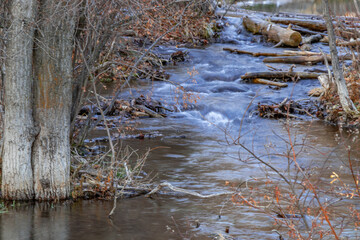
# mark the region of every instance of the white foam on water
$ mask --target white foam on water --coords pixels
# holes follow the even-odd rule
[[[211,111],[205,115],[205,120],[208,122],[209,126],[214,125],[226,125],[231,122],[230,121],[227,117],[218,112]]]

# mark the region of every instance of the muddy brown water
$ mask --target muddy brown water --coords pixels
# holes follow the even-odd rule
[[[124,139],[123,143],[141,151],[148,148],[162,147],[152,152],[146,162],[145,171],[156,174],[155,183],[166,181],[176,186],[206,194],[229,191],[226,181],[236,184],[248,179],[264,176],[264,167],[256,163],[246,164],[239,160],[239,147],[227,145],[224,129],[233,136],[237,136],[242,123],[242,141],[260,154],[265,154],[269,151],[283,153],[287,148],[282,139],[286,139],[287,132],[282,121],[261,119],[254,112],[257,102],[281,102],[286,96],[297,100],[307,98],[307,91],[320,85],[314,80],[302,80],[297,83],[289,83],[289,88],[277,89],[242,82],[239,77],[249,71],[266,70],[261,58],[255,58],[251,56],[231,54],[222,50],[223,47],[241,48],[250,51],[279,51],[283,49],[273,49],[270,44],[260,42],[241,28],[241,20],[230,18],[219,42],[202,49],[181,49],[189,52],[189,61],[168,68],[172,81],[181,82],[187,89],[201,98],[191,110],[174,113],[165,119],[142,119],[137,121],[137,128],[144,132],[150,132],[160,134],[155,139]],[[278,239],[278,235],[272,231],[274,227],[272,218],[245,206],[236,206],[225,196],[209,199],[201,199],[189,196],[156,196],[152,199],[141,197],[119,201],[113,220],[108,220],[107,215],[112,207],[112,202],[102,201],[81,201],[73,204],[65,203],[58,205],[24,204],[9,206],[9,213],[0,214],[0,239],[89,239],[210,239],[209,234],[218,233],[226,235],[225,229],[229,228],[230,234],[237,239]],[[314,167],[313,178],[323,185],[328,184],[331,180],[330,176],[333,171],[338,172],[346,163],[346,152],[338,140],[339,129],[306,116],[304,120],[292,121],[291,133],[299,139],[305,139],[309,148],[297,158],[302,168]],[[162,82],[147,83],[143,82],[138,88],[123,93],[124,98],[141,94],[147,94],[156,99],[161,99],[170,104],[176,104],[173,97],[175,90],[172,85]],[[271,163],[280,169],[287,165],[287,160],[280,157],[272,157]],[[358,143],[349,141],[347,145],[352,145],[352,158],[359,161]],[[171,54],[179,49],[160,46],[157,51],[163,54]],[[298,2],[296,9],[304,9],[299,1],[265,1],[278,2],[279,6]],[[358,235],[350,230],[343,234],[351,239],[356,239]],[[102,130],[94,131],[94,136],[106,135]],[[348,172],[344,170],[343,179],[350,179]],[[287,69],[286,65],[273,64],[275,67]],[[346,212],[345,206],[339,206],[337,211]],[[252,100],[253,102],[246,114],[243,114]],[[300,70],[309,67],[303,66],[295,70]],[[194,68],[197,73],[189,75]],[[327,51],[326,46],[317,45]],[[318,1],[303,1],[307,3]],[[261,188],[261,181],[257,187]]]

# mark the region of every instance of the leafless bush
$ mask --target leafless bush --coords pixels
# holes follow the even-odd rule
[[[207,44],[206,37],[209,20],[210,1],[206,0],[196,1],[192,0],[186,1],[163,0],[151,1],[140,0],[134,1],[123,1],[114,0],[110,1],[83,1],[78,19],[78,24],[76,36],[76,47],[74,53],[74,73],[76,78],[73,87],[72,129],[74,129],[76,116],[82,103],[89,97],[93,97],[91,93],[92,85],[89,81],[90,74],[94,75],[91,79],[98,85],[101,78],[107,78],[115,81],[117,87],[114,92],[114,97],[108,109],[104,110],[106,114],[124,87],[128,87],[130,80],[134,79],[138,71],[147,72],[154,67],[154,62],[158,61],[160,68],[162,64],[152,52],[152,48],[163,41],[174,43],[181,43],[190,42],[194,44]],[[82,140],[86,137],[86,133],[99,122],[92,122],[90,116],[84,128],[75,134],[75,141],[81,144]]]
[[[279,234],[281,239],[339,239],[343,236],[354,239],[359,228],[360,216],[357,203],[360,196],[359,191],[359,183],[360,175],[358,162],[351,156],[358,150],[351,150],[359,144],[358,131],[339,133],[337,139],[339,146],[335,149],[326,153],[314,148],[308,141],[307,134],[299,135],[294,131],[290,119],[283,122],[285,133],[281,134],[274,131],[274,135],[280,141],[275,144],[269,143],[261,150],[252,148],[251,144],[242,140],[241,133],[235,137],[231,135],[229,131],[224,131],[229,144],[240,148],[237,158],[245,164],[261,164],[263,173],[259,176],[247,179],[236,188],[237,193],[233,195],[232,200],[235,204],[248,206],[273,218],[275,231]],[[323,156],[321,162],[317,159],[305,165],[310,152],[315,155]],[[348,158],[340,160],[337,164],[332,159],[339,150]],[[339,166],[335,171],[331,164]]]

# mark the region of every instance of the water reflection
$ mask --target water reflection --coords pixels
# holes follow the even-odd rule
[[[315,14],[317,15],[322,14],[322,0],[303,0],[299,1],[291,0],[251,0],[249,1],[239,1],[236,5],[249,9],[276,13],[281,12],[294,12],[308,14]],[[329,3],[332,10],[334,12],[338,15],[356,15],[355,7],[354,5],[354,1],[350,0],[329,0]]]
[[[47,203],[38,203],[34,204],[26,203],[16,204],[14,206],[9,206],[9,213],[0,214],[1,228],[1,232],[0,233],[1,239],[8,240],[18,240],[47,239],[62,240],[69,239],[69,211],[68,207],[62,206],[54,207],[54,205]]]

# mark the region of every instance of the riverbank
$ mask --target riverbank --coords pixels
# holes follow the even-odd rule
[[[174,94],[175,104],[171,106],[150,97],[153,93],[149,95],[140,95],[136,98],[128,99],[114,99],[102,98],[99,106],[90,102],[81,109],[76,126],[78,130],[74,134],[79,134],[81,141],[80,148],[76,150],[77,156],[91,156],[96,158],[99,154],[105,154],[115,150],[96,146],[97,142],[106,142],[106,144],[126,139],[149,139],[165,137],[157,132],[145,131],[139,131],[130,121],[147,118],[162,118],[177,112],[185,111],[190,104],[190,109],[197,108],[196,103],[201,95],[185,87],[179,82],[170,80],[170,75],[165,71],[185,61],[192,62],[191,56],[187,56],[187,46],[198,47],[198,43],[211,42],[229,42],[224,32],[222,37],[218,38],[219,32],[223,27],[230,24],[227,20],[211,20],[210,12],[206,12],[202,17],[196,20],[192,20],[186,28],[179,26],[178,32],[187,32],[192,29],[191,35],[202,36],[202,40],[189,43],[188,34],[181,38],[179,33],[176,41],[170,35],[159,41],[164,49],[168,48],[171,51],[155,50],[161,55],[150,54],[151,60],[146,60],[144,65],[148,72],[146,75],[143,70],[139,69],[133,78],[144,82],[160,80],[171,84],[175,87]],[[293,15],[292,18],[308,21],[305,25],[296,26],[292,25],[293,30],[302,26],[302,42],[298,42],[298,48],[287,48],[283,51],[279,48],[270,48],[280,42],[269,43],[263,36],[254,36],[252,40],[264,45],[267,51],[262,52],[248,51],[232,48],[223,48],[223,50],[240,56],[249,55],[253,58],[259,58],[265,63],[258,69],[267,67],[267,71],[247,72],[243,75],[238,75],[241,79],[238,83],[263,84],[269,87],[269,91],[285,88],[290,89],[289,84],[284,82],[294,82],[292,93],[298,86],[298,82],[303,80],[316,79],[327,71],[322,52],[316,50],[328,52],[324,23],[319,23],[320,17],[315,20],[313,16]],[[333,88],[331,94],[320,88],[316,94],[312,91],[311,98],[304,101],[305,94],[301,95],[302,101],[293,100],[293,93],[275,103],[273,99],[260,102],[253,111],[257,116],[268,118],[290,118],[295,120],[320,118],[342,126],[354,126],[358,124],[359,118],[345,118]],[[106,196],[105,192],[115,190],[110,188],[104,183],[113,177],[113,172],[108,169],[112,161],[110,156],[107,164],[102,167],[107,170],[101,174],[101,179],[96,186],[103,186],[103,190],[94,192],[103,192],[101,196]],[[86,139],[80,129],[89,126],[89,119],[93,122],[92,126],[99,130],[107,133],[103,136],[94,135],[91,139]],[[235,14],[230,12],[230,16],[243,17],[271,17],[271,14],[240,10]],[[89,172],[89,169],[81,170],[81,160],[73,168],[73,174],[77,181],[76,186],[82,185],[80,172]],[[289,14],[277,16],[281,28],[285,27],[289,20]],[[206,26],[200,32],[207,30],[207,34],[195,33],[197,25]],[[239,35],[251,36],[248,33],[239,31]],[[185,22],[189,20],[193,15],[185,15]],[[215,79],[226,78],[226,75],[218,75]],[[126,171],[126,166],[122,166],[117,171]],[[99,77],[106,89],[106,84],[103,77]],[[225,87],[222,91],[237,91]],[[216,12],[215,15],[221,16],[226,12]],[[140,40],[133,39],[132,47]],[[185,137],[184,136],[164,136],[169,138]],[[74,198],[79,198],[83,194],[76,193]],[[302,46],[307,46],[308,51],[301,50]],[[154,77],[150,72],[161,74]],[[139,161],[143,164],[144,159],[140,156]],[[314,99],[315,95],[319,98],[320,103]],[[102,114],[107,119],[105,123],[102,119]],[[95,168],[98,168],[97,164],[89,164]],[[191,79],[196,72],[190,72]],[[240,29],[241,20],[236,27]],[[304,26],[310,26],[307,32]],[[149,190],[147,186],[142,189]],[[282,61],[277,61],[280,56]],[[140,39],[145,40],[144,35]],[[354,89],[351,93],[357,93]],[[183,101],[179,106],[179,100]],[[213,120],[218,121],[215,117]]]
[[[84,143],[94,154],[88,153],[89,149],[73,154],[78,157],[71,171],[76,176],[81,176],[74,192],[80,194],[74,203],[34,205],[8,205],[8,214],[1,214],[1,236],[16,239],[12,234],[31,235],[46,239],[56,236],[66,239],[84,238],[89,239],[208,239],[224,237],[238,239],[279,239],[278,231],[289,240],[288,229],[273,224],[284,222],[291,224],[304,236],[308,235],[296,209],[290,207],[296,198],[289,193],[289,186],[272,169],[265,167],[244,151],[239,144],[244,144],[263,160],[280,170],[297,188],[306,212],[304,216],[317,226],[314,231],[325,227],[324,234],[328,233],[326,226],[320,226],[324,220],[303,176],[311,176],[311,181],[315,182],[332,220],[345,237],[356,239],[356,232],[352,221],[346,221],[357,212],[358,197],[342,196],[349,189],[344,189],[338,180],[330,184],[335,179],[330,177],[335,172],[348,184],[352,177],[346,161],[350,155],[355,167],[359,154],[359,143],[355,136],[339,133],[338,129],[307,115],[299,115],[303,120],[296,118],[290,121],[274,120],[257,117],[257,103],[272,104],[282,103],[286,99],[301,103],[309,90],[320,86],[316,79],[287,80],[287,87],[268,86],[241,80],[247,72],[270,71],[263,62],[264,56],[255,57],[249,54],[235,54],[223,49],[244,49],[249,52],[283,52],[283,48],[273,49],[274,43],[269,43],[260,37],[252,35],[244,29],[240,19],[228,18],[217,42],[200,48],[190,48],[171,46],[161,46],[154,50],[169,55],[178,51],[187,52],[186,61],[163,67],[169,77],[168,81],[134,81],[136,87],[128,88],[121,93],[119,106],[130,106],[131,112],[136,109],[130,104],[142,94],[146,100],[160,101],[162,106],[181,106],[173,96],[176,89],[173,83],[182,85],[185,91],[200,97],[195,104],[186,110],[165,113],[167,118],[137,118],[123,123],[106,115],[110,128],[110,137],[117,154],[113,155],[106,127],[102,124],[93,130]],[[141,187],[150,189],[166,181],[174,186],[207,195],[233,190],[235,197],[223,196],[205,199],[185,194],[173,194],[171,190],[164,188],[160,194],[156,194],[149,198],[140,197],[120,200],[111,219],[107,218],[113,207],[113,201],[81,201],[81,197],[90,198],[111,199],[113,195],[102,194],[99,187],[108,190],[110,185],[108,178],[111,168],[104,168],[110,166],[112,155],[120,162],[113,170],[122,180],[119,185],[127,184],[127,170],[134,173],[131,184],[146,183]],[[112,126],[112,122],[120,127],[136,128],[137,133],[126,137],[119,135],[118,128]],[[108,101],[107,94],[113,92],[113,85],[102,84],[107,87],[98,90]],[[296,151],[296,160],[304,174],[299,174],[299,170],[295,169],[290,143]],[[137,189],[122,189],[118,192],[128,196],[135,195]],[[240,198],[252,199],[258,208],[250,208]],[[289,70],[289,65],[281,63],[270,64],[277,69]],[[144,156],[148,156],[142,168],[135,168],[137,160],[141,160]],[[301,71],[315,67],[300,65],[293,70]],[[88,107],[94,107],[98,116],[102,114],[93,101]],[[89,162],[93,167],[92,171],[86,169]],[[14,222],[23,227],[14,229]],[[326,71],[324,65],[314,66]],[[91,154],[90,160],[81,154]],[[346,143],[341,142],[342,138],[349,139]],[[127,107],[119,107],[119,113]],[[339,189],[334,194],[330,189]],[[349,206],[355,206],[351,213]],[[316,44],[325,49],[326,45]],[[153,133],[151,137],[143,133]],[[345,222],[350,223],[342,228]]]
[[[318,72],[318,78],[322,74],[320,81],[322,88],[317,88],[308,93],[311,95],[318,98],[320,105],[317,110],[312,112],[305,109],[309,115],[314,115],[330,123],[340,127],[355,128],[359,127],[359,114],[349,114],[345,113],[341,105],[335,83],[327,83],[323,81],[325,75],[326,80],[327,72],[331,72],[331,57],[329,54],[326,58],[324,53],[329,53],[327,31],[325,22],[321,16],[287,13],[278,13],[274,15],[268,13],[237,9],[232,7],[227,10],[218,10],[215,14],[219,16],[226,16],[237,17],[247,19],[245,25],[248,30],[259,34],[263,34],[267,39],[277,43],[274,47],[284,45],[284,41],[288,41],[290,45],[295,43],[293,39],[287,39],[285,34],[302,34],[302,40],[295,42],[300,51],[285,51],[281,53],[280,51],[262,53],[260,52],[250,52],[239,49],[226,49],[238,54],[249,54],[256,57],[263,56],[268,56],[263,60],[264,64],[268,63],[289,63],[288,71],[292,71],[301,64],[309,66],[316,66],[312,69],[305,69],[304,72]],[[341,29],[337,31],[337,43],[340,53],[340,59],[344,65],[343,69],[350,98],[359,111],[359,75],[358,65],[359,59],[357,38],[360,34],[358,29],[359,19],[355,17],[337,17],[333,23]],[[269,117],[278,116],[286,117],[288,111],[280,111],[276,105],[265,110],[260,108],[261,115]],[[282,81],[280,75],[287,74],[283,69],[277,74],[273,72],[266,74],[264,73],[260,75],[270,80]],[[258,30],[254,31],[253,22],[257,20],[256,24],[264,24],[263,28],[274,26],[279,26],[284,28],[282,29],[266,31]],[[259,80],[259,77],[251,77],[258,82],[264,82],[264,84],[279,85],[272,82]],[[276,71],[277,69],[267,65],[270,71]],[[315,69],[321,65],[326,66],[326,69]],[[260,18],[267,21],[260,23]],[[284,29],[290,29],[288,33]],[[253,73],[247,74],[257,76]],[[290,118],[295,118],[292,114]],[[298,75],[304,73],[298,72]],[[282,88],[287,85],[281,85]]]

